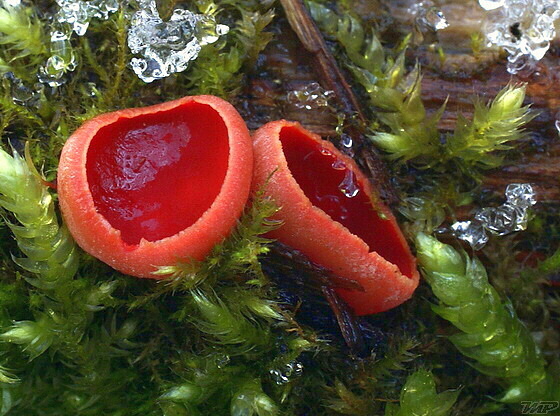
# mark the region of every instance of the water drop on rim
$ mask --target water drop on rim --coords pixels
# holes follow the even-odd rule
[[[339,185],[339,190],[348,198],[354,198],[360,191],[358,186],[357,186],[354,173],[350,170],[346,170],[344,179]]]

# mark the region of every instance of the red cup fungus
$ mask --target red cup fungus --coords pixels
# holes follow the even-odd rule
[[[69,138],[62,151],[57,179],[61,209],[68,228],[77,242],[83,249],[121,272],[138,277],[157,277],[152,273],[160,266],[166,266],[191,259],[202,260],[212,248],[229,234],[243,210],[249,194],[253,164],[251,138],[244,122],[233,106],[219,98],[211,96],[194,96],[143,108],[128,109],[101,115],[86,122]]]
[[[342,277],[355,280],[363,287],[364,292],[337,288],[337,292],[359,316],[388,310],[409,299],[420,281],[415,260],[390,210],[380,201],[368,180],[353,160],[340,152],[329,142],[306,130],[297,123],[282,120],[266,124],[255,133],[253,142],[255,161],[253,187],[257,189],[267,182],[265,190],[281,208],[276,217],[285,222],[280,228],[270,233],[270,236],[304,253],[310,260],[323,266]]]

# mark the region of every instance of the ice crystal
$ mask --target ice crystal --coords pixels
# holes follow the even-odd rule
[[[489,239],[488,234],[487,236],[486,231],[480,222],[476,221],[463,221],[454,223],[451,227],[455,236],[460,239],[466,242],[475,250],[479,250],[485,246]]]
[[[131,59],[131,68],[144,82],[149,83],[157,79],[165,78],[171,74],[184,71],[192,60],[197,58],[202,46],[216,42],[220,36],[229,32],[229,26],[217,24],[214,18],[208,15],[196,14],[184,9],[175,9],[167,22],[162,21],[154,0],[141,3],[142,8],[133,15],[128,33],[128,45],[132,53],[142,55]]]
[[[16,77],[12,72],[7,72],[3,77],[9,82],[10,88],[10,94],[13,102],[19,105],[29,107],[34,107],[38,106],[41,94],[43,88],[42,84],[36,84],[33,89],[27,87],[20,78]]]
[[[60,8],[55,18],[60,24],[68,24],[78,36],[83,36],[86,32],[92,18],[98,18],[103,20],[107,20],[110,14],[116,12],[119,6],[117,0],[93,0],[89,1],[73,0],[56,0]]]
[[[534,67],[536,62],[543,58],[550,46],[550,42],[555,36],[555,21],[560,18],[560,0],[503,0],[499,1],[479,0],[480,6],[486,10],[495,10],[489,17],[485,30],[489,46],[494,45],[502,47],[508,52],[508,72],[515,74],[523,70],[530,70]]]
[[[469,243],[474,250],[478,250],[482,248],[488,240],[487,231],[493,234],[503,236],[513,232],[526,230],[529,218],[528,208],[536,204],[536,194],[533,188],[530,184],[522,183],[513,183],[508,185],[505,192],[506,202],[500,206],[482,208],[476,213],[473,221],[467,221],[455,222],[451,227],[456,237]]]
[[[330,98],[334,93],[333,91],[324,89],[316,82],[312,82],[299,89],[289,91],[287,95],[287,101],[295,106],[296,108],[310,110],[328,106],[328,102]]]
[[[50,45],[50,51],[51,55],[43,66],[39,70],[39,81],[53,87],[57,87],[65,83],[63,78],[65,73],[73,71],[77,65],[76,57],[71,45],[69,36],[70,35],[61,30],[54,30],[51,32]]]
[[[82,37],[86,32],[92,18],[96,18],[104,20],[108,19],[110,15],[118,10],[119,5],[117,0],[93,0],[89,1],[75,0],[57,0],[59,9],[54,18],[55,24],[51,32],[50,45],[50,56],[45,63],[39,70],[38,77],[39,81],[52,87],[57,87],[61,85],[65,82],[64,75],[75,70],[77,63],[76,56],[72,48],[70,39],[73,32]]]
[[[536,204],[536,193],[531,185],[526,183],[512,183],[507,186],[505,193],[506,198],[509,203],[525,209],[529,208],[531,206]]]
[[[505,4],[505,0],[479,0],[479,2],[480,6],[486,10],[493,10],[497,8],[501,7]]]
[[[526,229],[527,223],[527,212],[524,208],[508,203],[506,203],[496,208],[490,207],[481,209],[475,216],[475,219],[481,222],[484,227],[489,231],[494,234],[502,236],[512,232]]]

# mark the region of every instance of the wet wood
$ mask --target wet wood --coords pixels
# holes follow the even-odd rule
[[[320,77],[320,83],[330,90],[334,91],[336,98],[340,105],[342,111],[348,114],[355,113],[362,123],[366,123],[366,118],[360,104],[337,64],[335,59],[327,46],[325,41],[321,33],[308,12],[302,0],[280,0],[286,16],[292,29],[296,34],[304,49],[312,55],[315,67]]]
[[[274,84],[268,84],[268,90],[255,91],[250,95],[258,95],[270,104],[276,92],[286,98],[286,84],[297,85],[298,81],[305,80],[309,81],[308,75],[302,74],[304,68],[309,69],[315,74],[315,80],[326,89],[334,92],[335,105],[338,113],[344,114],[346,119],[345,132],[352,140],[355,159],[378,191],[381,198],[389,205],[396,204],[398,200],[397,195],[390,181],[390,177],[382,159],[374,147],[370,146],[364,134],[366,119],[360,103],[349,84],[344,73],[339,67],[324,39],[301,0],[280,0],[290,27],[280,20],[279,31],[282,35],[279,42],[271,45],[266,60],[267,74],[278,74],[279,88],[275,88]],[[295,115],[294,120],[299,121],[314,132],[333,138],[336,144],[338,137],[334,130],[337,120],[332,114],[330,130],[316,124],[316,113],[306,115]],[[253,83],[253,87],[262,88],[265,82],[260,79],[260,83]],[[270,52],[276,50],[281,55],[270,55]],[[298,107],[297,113],[306,113]],[[292,115],[288,110],[286,118]]]
[[[538,115],[526,128],[527,136],[517,151],[512,151],[508,157],[508,164],[499,170],[489,171],[484,181],[485,188],[502,196],[506,185],[513,182],[530,182],[536,186],[539,202],[546,204],[558,204],[560,200],[560,142],[555,126],[556,119],[560,118],[560,46],[555,44],[539,65],[537,73],[529,77],[513,76],[507,73],[505,58],[494,51],[486,51],[475,57],[463,45],[454,53],[452,44],[446,44],[448,56],[442,64],[436,54],[425,47],[411,48],[408,61],[412,66],[417,59],[422,64],[422,97],[428,112],[433,114],[447,99],[447,106],[438,126],[443,132],[454,130],[458,112],[468,118],[472,118],[473,100],[476,96],[486,102],[494,97],[507,83],[527,83],[527,102]],[[294,26],[300,31],[299,38],[288,26],[287,22],[279,19],[274,30],[279,34],[263,54],[262,66],[265,70],[251,79],[244,103],[249,126],[255,128],[272,119],[285,118],[298,121],[311,130],[325,137],[336,137],[336,110],[354,111],[347,106],[354,99],[344,99],[333,106],[303,111],[287,101],[286,96],[289,91],[300,89],[311,82],[318,82],[326,88],[335,91],[337,98],[346,94],[348,82],[335,86],[332,81],[348,75],[339,69],[336,76],[325,74],[325,62],[333,62],[325,55],[329,50],[328,45],[318,37],[316,25],[307,26],[301,22],[307,22],[306,14],[301,11],[301,1],[285,0],[281,3],[297,10]],[[363,140],[363,135],[353,132],[354,143],[365,143],[358,150],[356,159],[370,172],[369,176],[384,190],[388,181],[386,170],[369,143]],[[390,27],[391,32],[399,32],[398,17],[390,15],[390,21],[395,24]],[[394,192],[382,190],[386,200],[396,202]],[[448,39],[456,39],[454,34],[445,34]],[[459,26],[461,31],[467,33],[468,27]],[[370,10],[368,16],[373,16],[375,12]]]
[[[460,77],[455,77],[433,70],[425,70],[422,85],[422,97],[429,113],[435,112],[447,99],[447,106],[439,125],[441,131],[452,131],[455,126],[458,112],[471,119],[473,110],[472,101],[477,97],[487,102],[509,83],[524,83],[528,86],[525,104],[530,104],[532,110],[538,115],[526,127],[526,137],[521,144],[518,151],[512,151],[510,160],[502,168],[488,172],[483,183],[485,188],[501,195],[509,183],[531,183],[535,185],[539,202],[547,204],[558,204],[560,200],[560,143],[554,122],[560,117],[560,57],[558,48],[554,48],[539,65],[537,72],[528,77],[513,76],[506,72],[504,60],[498,60],[487,70],[473,74],[464,74]]]

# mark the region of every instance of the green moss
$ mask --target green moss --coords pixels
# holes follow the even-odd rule
[[[422,415],[445,416],[450,414],[450,410],[459,395],[459,391],[450,391],[437,394],[433,375],[429,372],[425,370],[419,370],[408,377],[401,393],[399,406],[388,404],[385,410],[385,416],[418,416]]]
[[[463,354],[477,362],[472,365],[482,373],[503,379],[506,388],[499,400],[508,403],[518,403],[524,400],[552,400],[560,394],[560,385],[551,372],[547,373],[544,359],[538,347],[525,326],[517,317],[509,302],[502,302],[494,288],[489,284],[485,269],[478,260],[466,258],[451,247],[423,234],[419,234],[417,238],[418,257],[426,278],[440,303],[432,307],[434,311],[457,327],[462,333],[451,335],[450,340]]]
[[[271,1],[199,1],[189,5],[231,27],[230,33],[204,49],[188,71],[145,85],[127,66],[131,57],[126,42],[128,20],[123,9],[105,21],[93,20],[85,36],[71,38],[79,64],[62,87],[42,91],[36,104],[25,106],[14,103],[8,78],[0,84],[0,129],[3,150],[0,167],[3,214],[0,231],[0,414],[19,416],[109,415],[113,416],[240,415],[371,415],[386,412],[407,413],[411,407],[446,414],[454,394],[436,395],[432,377],[423,371],[406,378],[418,368],[430,368],[442,389],[464,386],[453,411],[457,414],[515,414],[522,409],[488,400],[491,395],[507,401],[519,400],[523,392],[531,401],[555,393],[554,366],[546,368],[543,357],[512,311],[488,286],[479,262],[459,256],[462,265],[451,275],[429,270],[431,284],[445,277],[458,284],[448,286],[436,310],[449,318],[460,316],[461,329],[487,318],[481,310],[492,310],[507,332],[492,339],[497,343],[463,347],[467,360],[440,335],[449,333],[449,326],[430,312],[428,285],[422,285],[413,299],[395,310],[359,322],[383,334],[364,358],[353,357],[330,331],[305,326],[297,305],[289,305],[284,294],[260,265],[272,242],[262,235],[281,224],[267,219],[279,208],[261,192],[255,196],[232,235],[216,247],[206,261],[170,265],[159,272],[173,275],[167,281],[141,280],[122,275],[76,248],[66,231],[56,207],[56,194],[44,185],[30,163],[30,158],[49,180],[55,180],[59,151],[70,134],[85,120],[103,112],[156,103],[189,94],[213,93],[230,99],[245,87],[246,75],[256,68],[259,54],[274,35],[267,29],[275,17]],[[378,33],[352,14],[352,1],[337,4],[347,14],[336,13],[324,6],[333,2],[308,3],[327,36],[338,42],[334,51],[353,76],[352,86],[368,101],[369,133],[394,161],[405,199],[401,212],[413,223],[407,227],[410,235],[434,231],[461,206],[477,202],[476,181],[486,169],[504,163],[504,151],[516,144],[529,117],[523,103],[523,87],[509,87],[488,104],[476,102],[473,120],[461,119],[455,132],[443,137],[436,127],[439,114],[427,118],[421,98],[419,67],[405,61],[406,38],[390,51]],[[506,241],[491,245],[485,255],[493,264],[487,268],[499,293],[510,297],[521,318],[528,320],[527,327],[544,335],[546,357],[554,361],[554,330],[547,327],[560,312],[560,303],[542,283],[544,275],[558,271],[556,254],[533,270],[520,268],[512,257],[518,246]],[[41,18],[44,2],[27,3],[22,9],[0,9],[0,72],[13,71],[30,89],[36,81],[37,68],[47,59],[45,34],[49,32],[48,22]],[[553,254],[558,216],[552,214],[529,236],[542,242]],[[533,369],[509,378],[500,373],[505,366],[487,366],[490,356],[503,365],[507,351],[520,350],[508,356],[508,368],[519,368],[520,357],[533,364]],[[11,156],[11,144],[19,149],[25,141],[31,143],[30,157]],[[458,345],[480,333],[478,325],[470,336],[453,335],[450,339]],[[167,17],[177,2],[166,0],[157,5]],[[471,306],[451,304],[470,295],[477,295]],[[297,364],[303,365],[303,372],[278,380]],[[310,295],[298,293],[304,302],[321,302]],[[429,263],[425,268],[442,266],[443,262]],[[474,371],[473,364],[491,376]],[[408,165],[422,168],[407,172]]]

